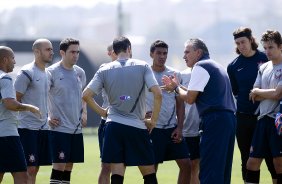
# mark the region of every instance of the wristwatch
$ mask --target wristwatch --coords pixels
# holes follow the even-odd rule
[[[179,94],[179,86],[176,86],[174,90],[175,93],[178,94]]]

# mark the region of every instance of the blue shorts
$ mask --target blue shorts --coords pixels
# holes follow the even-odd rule
[[[21,142],[24,150],[27,166],[38,166],[51,165],[52,163],[51,154],[51,150],[49,140],[49,130],[38,130],[20,129],[22,128],[18,129],[18,130],[20,137]]]
[[[58,132],[54,131],[50,131],[50,140],[53,163],[79,163],[84,162],[84,153],[83,136],[80,132],[80,134],[73,134]]]
[[[275,125],[274,123],[275,119],[267,116],[264,116],[264,117],[258,120],[254,134],[250,150],[250,157],[259,158],[265,158],[269,152],[271,153],[272,157],[281,157],[282,155],[282,136],[279,136],[276,131]]]
[[[188,148],[189,154],[190,161],[191,160],[199,159],[200,157],[200,136],[195,136],[197,137],[185,137],[186,144]]]
[[[123,163],[127,166],[154,165],[154,154],[152,142],[151,142],[148,130],[144,129],[140,129],[135,127],[129,126],[114,122],[108,122],[105,131],[104,144],[102,158],[102,163]]]
[[[25,172],[27,169],[23,148],[21,143],[20,140],[19,136],[8,136],[6,137],[0,137],[0,145],[1,149],[0,154],[0,173],[11,172]]]
[[[102,158],[102,151],[104,140],[105,129],[106,125],[105,127],[106,120],[103,119],[102,118],[99,126],[98,129],[98,138],[99,144],[100,154],[100,158]]]
[[[162,163],[164,161],[182,159],[189,158],[188,148],[187,147],[184,139],[179,143],[174,143],[172,138],[171,137],[172,134],[176,127],[167,129],[154,128],[152,131],[150,135],[153,142],[156,164],[158,163]]]

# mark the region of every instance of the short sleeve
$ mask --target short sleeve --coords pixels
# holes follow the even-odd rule
[[[191,79],[188,86],[188,90],[193,91],[198,91],[203,92],[205,87],[207,84],[210,78],[210,76],[209,74],[203,67],[199,66],[194,66],[191,73]]]
[[[21,70],[17,76],[15,81],[14,86],[16,91],[23,94],[25,93],[27,89],[29,84],[30,84],[31,80],[32,80],[30,75],[25,71]]]

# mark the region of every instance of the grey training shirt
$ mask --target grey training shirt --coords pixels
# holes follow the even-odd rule
[[[26,65],[22,67],[21,71],[19,72],[17,76],[14,84],[15,90],[23,95],[21,102],[34,105],[39,107],[42,116],[41,118],[32,113],[27,111],[23,111],[19,112],[19,122],[20,120],[19,128],[25,128],[33,130],[37,130],[41,129],[48,130],[47,115],[47,105],[48,85],[47,74],[45,70],[43,71],[36,66],[35,62],[31,63]]]
[[[108,113],[107,122],[112,121],[130,126],[137,127],[137,128],[146,129],[145,123],[142,121],[145,117],[146,108],[145,91],[145,85],[149,88],[158,84],[154,76],[150,66],[145,62],[140,60],[134,59],[124,60],[114,61],[106,65],[98,70],[88,85],[87,88],[91,89],[95,94],[99,94],[104,87],[106,93],[107,93],[110,106]]]
[[[54,64],[47,68],[48,72],[49,86],[50,90],[49,91],[48,98],[49,118],[56,118],[60,121],[61,125],[50,130],[66,133],[77,133],[77,134],[82,132],[82,128],[80,120],[81,120],[82,108],[82,91],[86,83],[86,78],[84,70],[78,66],[74,65],[72,70],[68,70],[63,67],[60,62]]]

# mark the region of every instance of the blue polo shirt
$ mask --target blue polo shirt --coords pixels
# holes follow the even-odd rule
[[[239,112],[247,114],[255,114],[256,109],[258,108],[259,102],[257,102],[253,103],[250,99],[249,101],[249,95],[250,91],[253,87],[253,85],[257,76],[259,67],[264,63],[268,61],[267,56],[262,52],[258,50],[257,50],[255,54],[254,55],[250,57],[246,57],[241,54],[236,58],[228,65],[227,70],[230,80],[232,87],[232,91],[237,101],[237,112]]]

